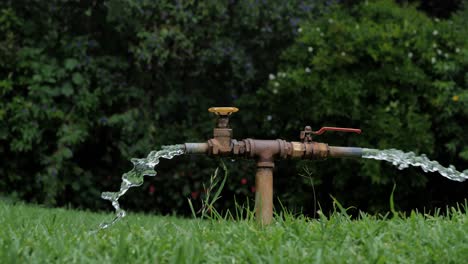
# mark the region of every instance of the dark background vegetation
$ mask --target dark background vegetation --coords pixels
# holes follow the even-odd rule
[[[124,0],[87,1],[52,0],[48,1],[1,1],[0,9],[0,192],[7,197],[50,205],[98,209],[109,208],[109,204],[99,198],[100,192],[118,189],[121,174],[131,168],[129,158],[146,156],[148,152],[164,145],[202,141],[210,138],[215,119],[206,109],[212,106],[237,106],[241,110],[231,118],[235,137],[278,138],[297,140],[305,124],[317,128],[327,125],[363,128],[363,135],[331,133],[315,139],[335,145],[354,145],[373,148],[395,148],[423,153],[445,165],[453,164],[460,170],[468,168],[468,138],[466,132],[468,117],[468,67],[467,12],[462,1],[429,1],[417,2],[367,1],[237,0],[174,1]],[[396,184],[395,201],[400,210],[431,209],[467,199],[467,183],[452,182],[433,173],[426,174],[417,168],[400,171],[383,161],[329,160],[320,162],[280,161],[275,172],[275,191],[284,206],[313,216],[318,201],[324,210],[329,210],[331,194],[344,203],[371,212],[386,212],[392,186]],[[127,208],[182,214],[189,213],[187,197],[198,203],[204,192],[203,184],[221,161],[207,158],[185,156],[160,162],[157,178],[148,178],[142,187],[130,191],[122,201]],[[235,196],[238,203],[253,198],[252,190],[255,168],[253,161],[225,159],[230,175],[218,208],[232,208]]]

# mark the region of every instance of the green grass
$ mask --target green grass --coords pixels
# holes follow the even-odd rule
[[[356,220],[352,220],[344,213],[337,213],[328,218],[322,215],[320,219],[314,220],[289,215],[277,216],[275,223],[267,227],[261,227],[250,220],[241,221],[186,219],[136,214],[130,213],[123,221],[106,230],[91,234],[90,230],[96,229],[101,221],[110,219],[112,215],[61,209],[50,209],[27,205],[0,202],[0,263],[47,263],[51,262],[66,263],[70,262],[81,263],[95,262],[102,263],[194,263],[202,262],[215,263],[395,263],[466,263],[468,259],[468,217],[466,203],[463,210],[451,208],[447,210],[448,216],[425,216],[419,213],[413,213],[406,217],[376,217],[363,214]]]

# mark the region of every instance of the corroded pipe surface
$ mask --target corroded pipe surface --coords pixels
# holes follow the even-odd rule
[[[347,158],[345,157],[354,158],[362,158],[362,154],[363,154],[362,148],[354,147],[340,147],[330,146],[329,149],[329,156],[332,157]]]
[[[278,158],[283,159],[287,157],[296,158],[317,159],[330,157],[345,158],[362,158],[362,148],[354,147],[345,147],[327,146],[326,144],[315,142],[305,144],[301,142],[288,142],[281,140],[259,140],[247,139],[240,142],[235,141],[232,145],[232,155],[246,155],[252,158],[259,157],[260,161],[264,158]],[[186,154],[211,154],[209,143],[205,142],[201,143],[185,143],[185,150]],[[240,145],[240,150],[235,149]]]
[[[258,167],[256,174],[256,182],[255,189],[256,187],[255,202],[256,218],[259,223],[263,225],[267,225],[271,223],[273,218],[273,168],[269,167]]]
[[[205,154],[210,156],[227,157],[245,157],[257,160],[255,210],[257,221],[263,225],[267,225],[271,223],[273,218],[273,171],[275,159],[308,159],[317,160],[326,159],[330,157],[350,157],[361,158],[363,154],[362,148],[348,147],[334,147],[327,144],[313,141],[312,134],[319,135],[326,131],[336,131],[361,133],[360,129],[330,127],[324,127],[317,131],[312,131],[311,126],[306,126],[300,134],[301,142],[290,142],[280,139],[273,140],[245,139],[238,141],[233,138],[233,132],[229,124],[229,118],[231,114],[236,112],[240,109],[233,107],[211,107],[209,111],[217,114],[218,118],[216,126],[213,130],[213,137],[206,142],[202,143],[185,143],[185,154]]]

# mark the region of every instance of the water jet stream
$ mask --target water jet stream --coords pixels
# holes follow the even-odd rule
[[[105,222],[100,224],[100,229],[104,229],[108,228],[127,215],[126,213],[120,206],[118,199],[127,192],[129,188],[140,186],[144,183],[144,176],[154,176],[157,174],[153,167],[159,164],[159,158],[171,159],[176,156],[184,154],[185,150],[185,145],[172,145],[168,146],[163,146],[161,150],[157,151],[151,151],[147,157],[139,159],[136,158],[130,159],[134,166],[132,170],[122,175],[122,181],[119,192],[104,192],[101,194],[101,198],[110,201],[115,209],[116,215],[110,222]]]
[[[243,157],[256,160],[257,164],[257,171],[255,177],[255,213],[258,222],[263,225],[271,224],[273,220],[273,171],[276,160],[285,159],[300,159],[321,160],[329,158],[363,158],[388,161],[402,169],[412,166],[419,166],[426,172],[438,172],[443,176],[451,180],[461,182],[468,179],[468,170],[459,173],[452,164],[447,168],[443,167],[436,161],[431,161],[424,155],[418,156],[412,152],[405,152],[394,149],[382,150],[353,147],[330,146],[325,143],[313,141],[313,137],[320,135],[327,131],[350,132],[360,134],[362,130],[354,128],[330,127],[324,127],[314,132],[310,126],[305,126],[304,130],[300,131],[300,141],[288,141],[281,139],[256,139],[248,138],[241,140],[233,140],[233,131],[229,124],[229,117],[240,109],[233,107],[211,107],[209,111],[215,113],[218,117],[212,138],[204,142],[188,143],[163,147],[161,151],[153,151],[144,159],[132,159],[135,168],[122,175],[122,183],[118,192],[103,192],[101,198],[111,201],[116,211],[116,215],[111,222],[100,224],[101,229],[106,229],[125,216],[125,211],[121,209],[118,200],[129,188],[142,185],[145,175],[152,176],[156,175],[154,168],[159,162],[159,158],[170,159],[177,155],[186,154],[202,154],[214,157]]]
[[[372,159],[377,160],[384,160],[389,162],[396,166],[401,170],[407,168],[411,166],[421,167],[424,172],[437,172],[443,176],[451,180],[455,181],[462,182],[468,179],[468,170],[465,170],[462,172],[457,171],[455,167],[451,165],[447,168],[440,165],[437,161],[433,161],[429,160],[425,154],[418,156],[413,152],[404,152],[400,150],[394,149],[379,150],[377,149],[370,149],[362,148],[362,158]]]

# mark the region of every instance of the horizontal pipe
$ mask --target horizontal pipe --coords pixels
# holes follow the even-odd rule
[[[186,143],[184,144],[185,148],[185,153],[188,154],[207,154],[209,149],[209,147],[208,143]]]
[[[340,147],[330,146],[329,149],[329,157],[348,158],[362,158],[362,154],[363,154],[362,148],[356,147]]]

